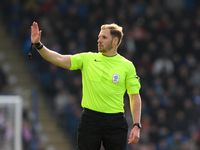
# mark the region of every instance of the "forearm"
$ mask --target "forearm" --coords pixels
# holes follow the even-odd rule
[[[51,50],[44,46],[39,50],[38,51],[43,58],[48,61],[55,65],[65,68],[69,69],[71,66],[70,56],[68,55],[62,55],[56,52]]]
[[[141,99],[139,94],[131,94],[129,95],[130,101],[130,106],[133,119],[133,122],[136,123],[140,123],[141,113]],[[133,144],[137,143],[140,137],[140,127],[134,126],[131,131],[129,137],[128,145],[129,144]]]
[[[130,102],[131,113],[132,115],[134,124],[135,123],[140,123],[141,119],[141,99],[139,94],[131,94],[130,96],[129,94]]]
[[[57,59],[59,59],[59,54],[56,52],[51,50],[44,46],[43,47],[43,48],[39,50],[38,51],[43,58],[52,63],[56,65],[57,65],[56,62]]]

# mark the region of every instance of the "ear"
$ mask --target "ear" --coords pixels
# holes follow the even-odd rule
[[[118,45],[118,41],[119,41],[118,37],[115,37],[113,40],[113,44],[114,44]]]

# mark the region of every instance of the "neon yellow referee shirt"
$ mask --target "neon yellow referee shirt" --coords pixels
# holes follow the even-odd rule
[[[112,57],[108,57],[101,54],[102,53],[96,53],[88,52],[86,53],[82,53],[70,56],[71,60],[71,66],[70,70],[75,70],[80,69],[82,73],[82,77],[83,95],[81,104],[83,108],[87,108],[96,111],[106,113],[115,113],[124,112],[124,95],[127,89],[127,94],[135,94],[139,93],[140,87],[140,83],[136,73],[134,65],[129,61],[120,55],[118,54]]]

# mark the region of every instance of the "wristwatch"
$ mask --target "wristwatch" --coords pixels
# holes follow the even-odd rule
[[[143,127],[141,125],[141,123],[135,123],[134,122],[133,127],[135,126],[139,126],[137,127],[139,128]]]

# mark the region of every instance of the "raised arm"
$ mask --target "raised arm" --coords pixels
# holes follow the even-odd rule
[[[38,51],[43,58],[55,65],[65,68],[69,69],[71,66],[71,60],[69,55],[62,55],[56,52],[51,50],[44,46],[42,48],[38,50]],[[33,45],[37,45],[37,44],[39,45],[41,37],[41,35],[42,31],[40,30],[39,29],[38,24],[35,22],[34,21],[31,27],[31,43],[32,41]]]

